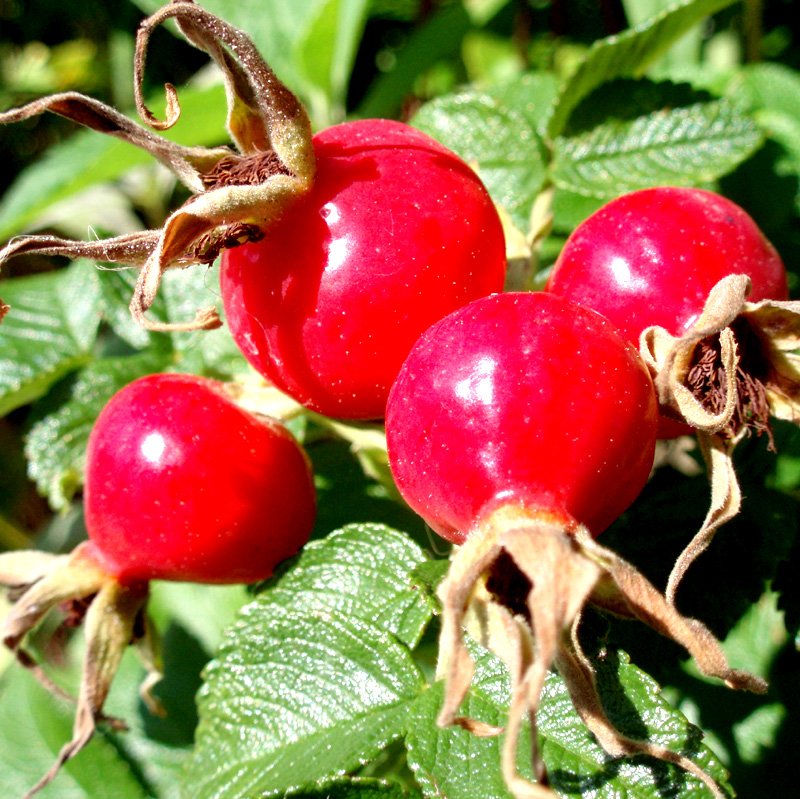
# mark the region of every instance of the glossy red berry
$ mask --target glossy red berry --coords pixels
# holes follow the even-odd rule
[[[307,459],[293,437],[278,423],[253,416],[233,403],[215,381],[190,375],[158,374],[138,379],[114,395],[95,422],[88,444],[85,491],[85,516],[93,553],[105,569],[123,583],[159,579],[205,583],[248,583],[269,577],[276,565],[299,550],[309,537],[315,514],[315,493]]]
[[[746,273],[753,283],[749,301],[788,298],[786,274],[780,256],[752,219],[740,206],[713,192],[694,188],[660,187],[628,193],[606,204],[573,230],[560,254],[545,289],[597,310],[611,320],[630,341],[637,346],[640,332],[656,324],[678,337],[697,319],[712,288],[725,276]]]
[[[597,536],[629,506],[646,482],[652,463],[658,410],[651,379],[638,354],[601,315],[554,295],[542,293],[505,293],[478,300],[442,319],[422,336],[403,365],[387,404],[386,430],[391,468],[399,489],[409,504],[442,536],[459,544],[487,514],[504,504],[551,513],[568,527],[577,521]]]
[[[309,408],[332,417],[355,419],[383,418],[388,392],[404,359],[417,337],[432,323],[473,299],[502,290],[505,273],[504,238],[499,218],[481,181],[463,161],[427,135],[401,123],[384,120],[364,120],[331,127],[313,137],[318,171],[312,191],[289,208],[262,240],[229,250],[223,255],[221,277],[225,314],[235,340],[251,364],[277,386]]]

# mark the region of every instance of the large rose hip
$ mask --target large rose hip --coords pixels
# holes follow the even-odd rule
[[[752,281],[750,301],[787,299],[788,293],[786,274],[779,254],[744,209],[719,194],[695,188],[659,187],[625,194],[603,206],[573,231],[559,256],[545,288],[598,311],[611,320],[636,347],[643,329],[657,324],[676,336],[684,333],[701,314],[711,290],[724,276],[746,273]]]
[[[554,795],[545,785],[528,783],[517,771],[517,746],[524,717],[534,721],[549,667],[558,668],[580,715],[610,756],[646,754],[680,765],[703,781],[717,799],[724,795],[711,778],[688,757],[620,734],[608,719],[597,694],[592,663],[581,650],[577,627],[586,603],[645,621],[687,648],[704,673],[722,678],[732,687],[763,691],[763,682],[730,668],[717,641],[701,623],[683,618],[637,570],[593,539],[632,502],[649,475],[659,414],[651,379],[638,354],[603,316],[562,298],[544,293],[506,293],[480,299],[446,317],[423,334],[404,363],[387,403],[386,427],[391,469],[401,494],[436,531],[459,546],[439,590],[443,608],[438,673],[445,678],[445,698],[437,721],[443,726],[454,723],[483,735],[497,735],[501,729],[459,714],[475,668],[461,626],[472,609],[470,632],[504,659],[509,667],[512,695],[503,744],[502,769],[509,791],[519,799],[553,799]],[[546,772],[533,742],[534,771],[540,783]]]
[[[150,579],[220,583],[251,582],[269,577],[277,564],[294,553],[308,540],[315,516],[315,495],[309,464],[298,444],[278,423],[255,417],[236,406],[218,382],[190,375],[160,374],[138,379],[115,394],[96,420],[88,444],[85,489],[85,512],[89,539],[66,556],[40,552],[11,552],[0,555],[0,585],[13,586],[17,594],[15,604],[0,627],[1,640],[27,665],[36,665],[21,645],[25,637],[53,607],[72,609],[72,621],[84,620],[86,647],[72,739],[63,746],[51,768],[26,796],[31,796],[54,779],[61,766],[89,743],[99,718],[115,723],[101,714],[105,700],[125,649],[135,640],[149,673],[142,687],[142,696],[154,713],[160,708],[148,690],[160,673],[159,650],[146,611]]]
[[[356,419],[382,418],[389,389],[413,342],[426,328],[451,311],[476,298],[502,289],[505,275],[504,238],[499,218],[483,185],[473,171],[454,154],[423,133],[401,123],[384,120],[364,120],[331,127],[314,136],[317,171],[312,190],[288,209],[262,240],[226,251],[222,260],[222,292],[226,316],[233,336],[252,365],[280,388],[311,409],[334,417]]]
[[[770,417],[800,422],[800,363],[795,352],[800,341],[800,303],[788,301],[787,276],[780,256],[744,209],[719,194],[694,188],[659,187],[630,193],[609,202],[575,229],[566,243],[548,279],[547,290],[588,306],[607,316],[631,342],[638,345],[653,374],[661,409],[660,438],[672,438],[696,430],[712,487],[711,505],[701,528],[676,561],[666,589],[671,602],[686,569],[709,544],[718,528],[738,513],[742,498],[730,456],[739,439],[754,432],[772,441]]]
[[[96,553],[108,570],[122,581],[161,579],[207,583],[247,583],[267,578],[277,564],[296,552],[308,539],[315,515],[314,489],[307,460],[292,436],[276,422],[256,417],[233,404],[217,382],[190,375],[166,374],[143,377],[118,392],[104,408],[93,427],[87,450],[85,509],[87,528]]]
[[[397,484],[407,501],[444,537],[460,543],[493,507],[506,502],[558,515],[566,525],[580,523],[598,535],[628,507],[644,485],[652,467],[657,411],[651,378],[639,356],[601,315],[551,294],[512,292],[479,300],[445,318],[422,335],[403,366],[388,402],[386,425],[390,461]]]

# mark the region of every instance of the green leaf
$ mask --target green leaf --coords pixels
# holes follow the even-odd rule
[[[55,699],[28,673],[15,665],[7,670],[0,682],[0,778],[5,796],[21,796],[35,784],[51,766],[62,745],[71,738],[73,707],[67,702]],[[119,753],[114,743],[101,734],[95,737],[84,750],[66,764],[55,780],[38,794],[42,799],[93,799],[111,795],[117,799],[146,799],[151,796],[132,771],[129,764]]]
[[[201,720],[197,732],[197,744],[185,789],[190,797],[239,797],[247,794],[280,795],[288,789],[354,768],[375,756],[384,746],[403,733],[408,706],[419,691],[421,679],[406,648],[378,627],[357,619],[333,618],[322,612],[303,613],[271,607],[266,615],[251,605],[241,614],[235,629],[206,673],[206,683],[200,697]]]
[[[423,106],[412,120],[414,125],[435,138],[458,154],[469,163],[476,165],[479,174],[495,202],[507,210],[518,227],[527,231],[530,210],[546,179],[546,172],[541,140],[529,117],[485,94],[472,91],[437,99]]]
[[[25,452],[28,460],[28,473],[42,495],[46,497],[54,510],[62,510],[67,507],[77,489],[82,485],[86,446],[92,426],[103,407],[114,393],[136,378],[165,369],[169,363],[162,355],[146,353],[139,356],[103,359],[95,361],[79,372],[69,391],[69,397],[55,412],[42,416],[32,426],[27,437]]]
[[[227,326],[208,331],[203,330],[168,333],[175,355],[176,368],[181,371],[202,374],[220,379],[226,379],[247,369],[247,362],[235,343]],[[216,305],[221,312],[221,298],[219,286],[219,269],[196,265],[187,269],[174,270],[164,275],[160,292],[163,305],[163,321],[182,322],[193,319],[197,309]],[[166,334],[152,334],[157,337]]]
[[[413,31],[396,55],[396,62],[391,69],[378,76],[372,83],[363,101],[356,111],[359,117],[396,117],[406,99],[414,94],[414,85],[420,75],[443,59],[458,53],[463,37],[471,27],[471,19],[462,3],[445,4],[426,20],[424,24]]]
[[[66,270],[34,276],[16,278],[2,282],[2,297],[11,308],[0,327],[0,416],[43,395],[55,381],[88,361],[100,319],[99,290],[93,263],[78,260]]]
[[[758,127],[726,100],[720,100],[679,108],[659,110],[630,121],[609,120],[586,133],[556,140],[553,167],[553,180],[559,188],[588,196],[610,199],[623,193],[657,185],[697,185],[715,180],[733,169],[762,143],[763,137]]]
[[[163,353],[163,357],[170,358],[174,367],[184,371],[221,378],[228,378],[247,369],[246,362],[226,327],[208,331],[198,331],[166,333],[152,333],[143,329],[132,319],[128,306],[137,276],[134,270],[118,270],[100,269],[98,273],[102,296],[104,317],[118,336],[135,349],[149,348],[153,353]],[[148,314],[152,319],[162,322],[181,322],[193,318],[198,308],[219,305],[219,270],[199,265],[190,268],[170,271],[164,274],[159,292]]]
[[[433,606],[427,595],[417,590],[415,577],[417,569],[428,561],[421,549],[404,534],[380,524],[352,524],[306,546],[299,559],[260,599],[266,607],[281,606],[303,613],[317,611],[368,621],[385,630],[413,650],[433,615]]]
[[[158,163],[148,153],[120,140],[91,131],[78,130],[72,137],[62,144],[50,148],[45,155],[25,169],[6,191],[0,203],[0,241],[29,229],[41,213],[55,204],[67,199],[92,186],[116,179],[134,166]],[[196,146],[217,144],[229,140],[225,128],[225,107],[224,90],[220,85],[204,89],[181,89],[179,95],[183,115],[176,126],[162,135],[183,144]],[[157,112],[164,100],[156,100],[151,107]]]
[[[769,138],[778,143],[784,152],[774,167],[780,177],[793,179],[795,190],[795,214],[800,213],[800,190],[797,186],[800,175],[800,73],[778,64],[758,64],[746,68],[742,73],[741,80],[734,83],[735,89],[734,98],[738,101],[744,100],[752,110],[755,119]]]
[[[421,794],[416,791],[410,792],[395,784],[372,779],[352,778],[322,782],[312,787],[298,791],[285,794],[285,799],[421,799]]]
[[[538,717],[540,743],[552,786],[560,796],[581,797],[590,795],[607,799],[628,796],[662,799],[666,795],[690,799],[707,799],[707,787],[678,768],[644,757],[610,760],[581,721],[560,678],[552,673],[547,679]],[[407,739],[410,763],[426,794],[439,790],[450,799],[471,799],[477,795],[489,799],[505,799],[509,796],[499,772],[500,737],[479,739],[458,728],[439,730],[434,723],[442,693],[437,685],[415,704],[414,727]],[[710,751],[700,743],[701,733],[663,699],[655,682],[634,666],[622,655],[608,654],[596,664],[599,686],[608,717],[627,735],[664,744],[689,756],[724,783],[725,771]],[[488,723],[502,725],[509,702],[508,676],[500,661],[476,646],[476,677],[465,705],[466,712]],[[526,772],[524,756],[530,745],[522,739],[519,766]]]
[[[315,537],[327,536],[330,531],[355,522],[378,522],[407,532],[425,547],[429,544],[431,534],[422,521],[408,506],[397,501],[385,488],[366,473],[350,443],[342,439],[313,440],[315,433],[310,434],[314,445],[308,447],[314,471],[318,510],[314,533]]]
[[[737,0],[687,0],[671,6],[647,22],[616,35],[597,41],[588,51],[580,64],[564,85],[551,111],[547,125],[548,136],[553,139],[562,133],[572,112],[581,100],[602,84],[621,77],[643,75],[647,68],[656,61],[685,33],[708,16],[733,4]]]
[[[296,43],[296,61],[312,89],[310,98],[312,106],[311,116],[316,119],[337,120],[344,117],[346,96],[351,71],[367,15],[369,0],[324,0],[318,7],[316,17],[309,20],[308,26]]]
[[[215,651],[220,644],[224,631],[233,621],[239,610],[251,599],[244,585],[205,585],[157,581],[152,584],[148,607],[150,615],[161,628],[165,629],[171,624],[178,624],[192,636],[209,655]]]
[[[559,89],[558,81],[552,73],[544,72],[529,72],[510,80],[487,86],[484,92],[500,103],[503,107],[512,109],[517,113],[525,116],[529,126],[543,138],[547,119],[546,115],[555,99]]]
[[[511,795],[505,786],[499,769],[501,746],[501,738],[480,738],[458,727],[451,727],[443,730],[436,727],[436,719],[443,700],[442,684],[438,683],[422,695],[414,706],[414,713],[409,723],[410,731],[406,739],[409,763],[425,796],[445,796],[449,799],[511,799]],[[462,707],[463,712],[491,724],[503,725],[505,718],[503,709],[485,698],[479,690],[473,688]]]
[[[800,120],[800,74],[795,70],[777,63],[760,63],[746,66],[732,83],[735,98],[746,100],[752,110],[768,110],[796,120]]]
[[[399,533],[376,525],[354,525],[308,546],[296,562],[241,613],[207,672],[200,698],[200,722],[184,793],[194,799],[234,799],[249,794],[274,795],[350,770],[374,757],[384,746],[404,733],[408,709],[422,688],[421,675],[402,639],[417,641],[432,611],[414,589],[409,574],[424,559],[418,547]]]
[[[117,336],[135,349],[143,349],[152,346],[163,346],[171,350],[171,336],[148,332],[132,318],[129,307],[138,273],[136,269],[126,269],[100,268],[97,274],[101,293],[103,317]],[[166,321],[166,311],[163,292],[159,291],[149,312],[151,317],[160,321]],[[173,274],[167,272],[162,279],[163,284]]]

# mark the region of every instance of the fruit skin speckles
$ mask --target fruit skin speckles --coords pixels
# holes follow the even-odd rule
[[[684,333],[699,316],[711,290],[722,278],[734,274],[748,274],[753,284],[748,300],[785,300],[789,296],[785,268],[778,253],[744,209],[719,194],[696,188],[658,187],[629,193],[612,200],[580,224],[567,239],[548,280],[546,290],[569,298],[603,314],[638,348],[640,333],[646,328],[657,324],[676,336]]]
[[[229,250],[223,255],[221,279],[225,314],[233,336],[251,364],[270,381],[310,409],[339,419],[383,419],[388,392],[406,355],[419,335],[439,318],[478,297],[501,291],[505,280],[505,245],[501,223],[489,196],[478,177],[463,161],[430,137],[404,124],[386,120],[362,120],[328,128],[314,137],[318,173],[312,191],[288,209],[262,240]]]
[[[122,582],[157,579],[211,583],[249,583],[270,577],[273,567],[300,549],[309,537],[315,515],[315,492],[307,458],[293,437],[276,422],[255,416],[239,408],[216,381],[190,375],[156,374],[134,381],[115,395],[100,414],[91,433],[87,451],[85,511],[90,540],[101,561]]]
[[[658,409],[650,376],[637,353],[601,315],[551,294],[511,292],[477,300],[440,321],[422,336],[404,364],[388,400],[386,424],[390,461],[398,487],[408,502],[441,535],[459,544],[490,509],[504,502],[556,513],[568,523],[579,522],[598,535],[632,502],[646,482],[652,463]]]

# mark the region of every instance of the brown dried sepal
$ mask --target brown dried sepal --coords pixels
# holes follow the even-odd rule
[[[52,682],[42,667],[23,645],[26,636],[51,612],[59,608],[68,610],[65,622],[71,625],[77,620],[70,614],[70,609],[80,608],[85,634],[86,646],[76,707],[72,738],[63,746],[51,768],[23,798],[31,797],[52,781],[64,764],[86,746],[101,721],[117,729],[126,729],[124,721],[103,715],[103,706],[125,650],[130,643],[135,642],[148,672],[140,690],[143,699],[153,713],[164,712],[149,690],[161,676],[160,658],[157,637],[145,613],[148,590],[147,583],[122,585],[98,563],[89,544],[81,544],[69,555],[55,555],[33,551],[0,553],[0,586],[7,587],[14,604],[0,627],[3,644],[14,653],[19,663],[28,668],[44,687],[61,698],[73,699]]]
[[[140,27],[136,41],[134,80],[137,109],[144,122],[161,131],[170,127],[179,119],[180,108],[174,87],[166,84],[167,110],[165,120],[156,119],[141,97],[147,49],[152,31],[166,20],[174,17],[186,40],[212,57],[224,75],[228,104],[228,129],[237,151],[228,148],[183,147],[156,134],[107,105],[74,91],[49,96],[0,114],[0,124],[22,121],[49,111],[97,131],[119,138],[143,149],[167,166],[194,195],[169,216],[160,230],[139,232],[103,241],[84,242],[34,235],[17,237],[0,251],[0,263],[23,252],[82,257],[140,268],[130,307],[133,317],[148,330],[181,330],[218,327],[221,323],[215,308],[200,309],[194,320],[184,323],[159,323],[145,317],[157,293],[164,270],[213,261],[223,248],[260,238],[285,208],[312,186],[315,170],[310,121],[300,102],[279,81],[245,34],[188,0],[175,0],[145,20]]]
[[[497,735],[501,730],[477,720],[459,716],[458,711],[472,681],[475,666],[465,643],[465,623],[478,641],[505,660],[511,676],[511,701],[502,748],[502,771],[506,784],[516,799],[554,799],[554,794],[546,785],[546,771],[536,744],[536,717],[547,672],[553,666],[560,672],[579,715],[604,749],[613,757],[645,754],[677,765],[702,780],[717,799],[726,796],[713,779],[688,757],[651,742],[631,739],[621,734],[606,717],[596,688],[594,668],[581,649],[576,631],[584,608],[589,603],[613,614],[642,621],[681,645],[692,655],[703,674],[723,680],[729,687],[763,693],[767,684],[756,676],[730,668],[718,641],[701,622],[682,616],[649,581],[630,564],[595,542],[585,527],[568,527],[548,513],[533,513],[517,507],[503,507],[491,514],[455,553],[449,571],[438,592],[443,606],[438,675],[445,680],[445,698],[437,721],[440,726],[457,724],[478,735]],[[517,603],[499,600],[486,590],[486,578],[506,557],[528,582],[523,614],[508,608]],[[532,724],[532,764],[538,783],[527,781],[517,770],[517,748],[524,718]]]
[[[723,279],[713,288],[697,321],[682,336],[676,337],[661,327],[654,326],[643,331],[640,341],[640,351],[653,376],[662,412],[685,422],[696,430],[711,485],[710,506],[701,527],[677,559],[669,577],[665,593],[669,602],[674,603],[678,586],[689,567],[708,546],[719,528],[738,514],[741,504],[741,494],[732,462],[732,452],[743,436],[766,433],[773,446],[769,417],[800,422],[800,357],[793,352],[800,347],[800,302],[767,300],[756,303],[747,302],[752,283],[746,275],[732,275]]]

